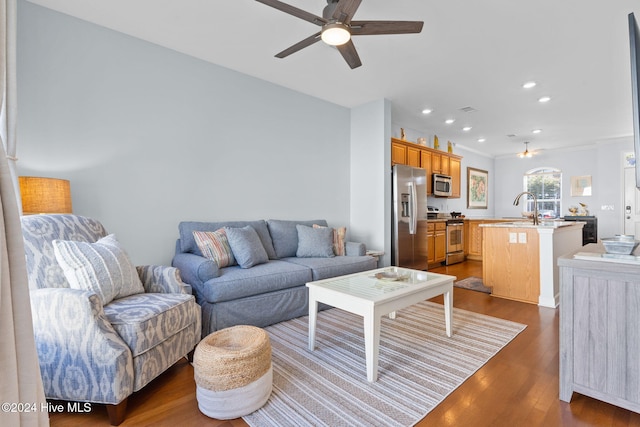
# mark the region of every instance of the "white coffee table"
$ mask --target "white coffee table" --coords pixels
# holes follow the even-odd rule
[[[444,295],[445,324],[447,336],[451,337],[451,330],[453,299],[453,282],[457,277],[397,267],[387,267],[379,269],[306,283],[309,290],[309,350],[313,351],[315,347],[315,337],[318,303],[321,302],[364,317],[364,331],[367,377],[368,381],[373,382],[377,380],[381,317],[389,313],[389,318],[395,318],[395,311],[439,295]],[[403,280],[378,279],[374,276],[378,273],[401,276]]]

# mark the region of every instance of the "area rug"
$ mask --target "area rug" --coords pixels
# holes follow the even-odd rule
[[[413,426],[521,332],[525,329],[525,325],[453,308],[452,338],[446,337],[443,305],[426,301],[398,311],[395,321],[383,316],[382,320],[377,383],[368,383],[366,373],[362,317],[335,308],[318,313],[315,352],[308,351],[308,317],[301,317],[265,328],[270,336],[272,348],[273,378],[273,392],[267,404],[243,419],[251,426]]]
[[[454,286],[457,287],[477,291],[491,294],[492,288],[486,287],[483,283],[483,279],[478,277],[467,277],[467,278],[454,282]]]

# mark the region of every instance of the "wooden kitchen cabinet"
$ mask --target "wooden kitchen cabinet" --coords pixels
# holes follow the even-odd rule
[[[465,238],[464,243],[464,253],[468,260],[483,261],[483,228],[479,225],[483,224],[499,222],[514,222],[514,219],[465,219],[464,224],[464,234]]]
[[[435,263],[435,223],[429,222],[427,226],[427,255],[428,253],[427,259],[429,265]]]
[[[449,173],[452,178],[452,191],[451,198],[461,198],[461,162],[459,158],[449,157]]]
[[[442,221],[438,222],[429,222],[427,228],[427,239],[428,261],[429,264],[433,264],[442,262],[446,260],[446,222]]]
[[[446,154],[432,153],[432,173],[436,173],[446,175],[450,175],[450,157]]]
[[[433,190],[432,188],[433,184],[431,176],[432,171],[431,158],[431,153],[425,150],[421,150],[421,167],[426,170],[427,178],[427,195],[433,194]]]
[[[436,222],[435,225],[434,247],[435,257],[435,262],[442,262],[446,260],[446,222]]]
[[[433,195],[432,180],[432,174],[437,173],[452,176],[452,193],[451,198],[461,198],[461,157],[451,153],[445,152],[403,140],[391,138],[391,161],[392,165],[399,164],[403,164],[422,168],[426,170],[427,178],[427,195]]]
[[[468,260],[477,260],[482,261],[482,235],[483,231],[480,225],[485,221],[477,220],[465,220],[465,255]]]
[[[422,167],[421,164],[421,150],[413,147],[407,147],[407,165],[415,167]]]
[[[407,155],[407,149],[406,145],[396,142],[392,142],[391,147],[391,151],[392,165],[398,164],[402,164],[402,165],[406,164],[407,160],[406,161]]]

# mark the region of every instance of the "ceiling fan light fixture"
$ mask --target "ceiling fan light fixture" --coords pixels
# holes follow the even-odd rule
[[[530,142],[525,142],[525,151],[518,154],[518,157],[521,158],[531,158],[533,154],[532,153],[528,151],[528,143]]]
[[[322,30],[321,37],[322,41],[329,45],[333,46],[337,46],[342,45],[348,42],[351,37],[351,33],[346,25],[339,22],[324,25]]]

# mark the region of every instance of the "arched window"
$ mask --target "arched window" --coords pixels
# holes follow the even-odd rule
[[[560,170],[553,168],[537,168],[528,171],[524,176],[524,190],[535,194],[537,198],[539,216],[543,218],[555,218],[560,216],[561,208],[561,198],[562,192],[561,188],[562,174]],[[528,198],[526,204],[523,204],[523,211],[534,212],[534,202],[533,198]]]

